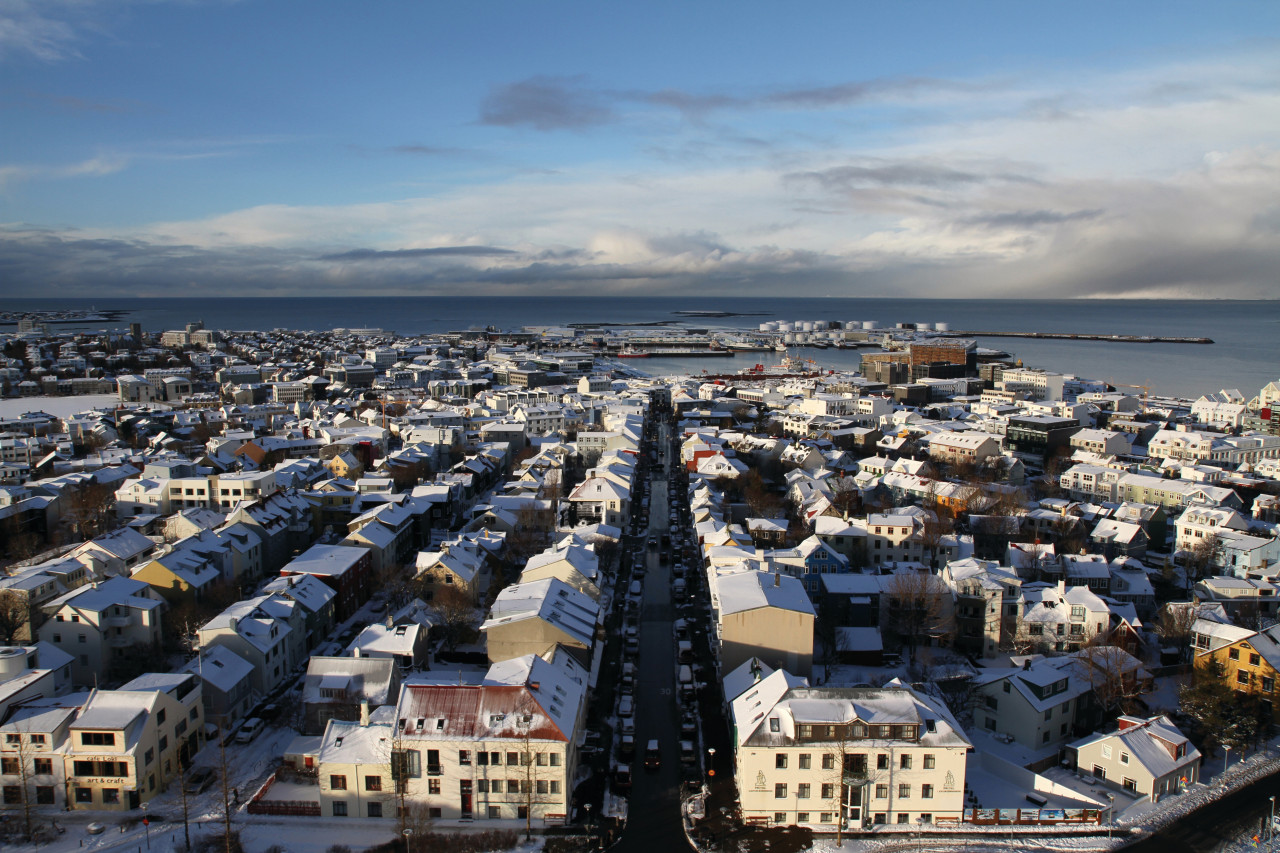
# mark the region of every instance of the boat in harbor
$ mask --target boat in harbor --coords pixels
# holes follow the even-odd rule
[[[651,352],[639,350],[632,347],[625,347],[615,355],[616,357],[625,359],[642,358],[647,358],[651,356]]]

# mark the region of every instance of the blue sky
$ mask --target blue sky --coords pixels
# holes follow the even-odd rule
[[[325,0],[0,0],[0,295],[392,293],[655,294],[684,292],[874,296],[1151,296],[1280,298],[1280,3],[512,3],[340,2]]]

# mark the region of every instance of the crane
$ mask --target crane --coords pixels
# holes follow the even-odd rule
[[[1140,384],[1119,383],[1109,379],[1106,383],[1114,387],[1126,387],[1143,390],[1143,394],[1141,398],[1144,409],[1147,405],[1151,386]]]

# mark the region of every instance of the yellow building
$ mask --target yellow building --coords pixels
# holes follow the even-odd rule
[[[1198,618],[1192,627],[1192,642],[1196,669],[1207,669],[1215,662],[1221,665],[1224,679],[1231,688],[1238,692],[1258,697],[1272,706],[1273,717],[1277,712],[1273,696],[1276,688],[1277,670],[1280,665],[1280,625],[1257,631]]]

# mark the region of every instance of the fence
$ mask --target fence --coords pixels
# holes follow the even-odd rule
[[[964,812],[964,822],[979,825],[1046,825],[1069,824],[1101,824],[1104,810],[1094,809],[973,809],[966,808]]]
[[[255,794],[248,804],[247,809],[250,814],[260,815],[294,816],[321,816],[320,802],[304,801],[290,801],[264,800],[266,795],[276,780],[279,771],[273,772]]]

